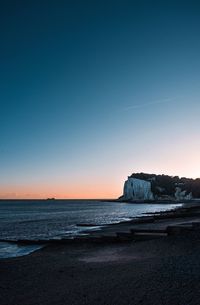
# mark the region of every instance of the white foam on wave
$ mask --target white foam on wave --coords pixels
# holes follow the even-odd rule
[[[31,253],[44,247],[43,245],[19,245],[14,243],[4,242],[0,242],[0,259],[5,258],[9,258],[22,256],[27,255]]]

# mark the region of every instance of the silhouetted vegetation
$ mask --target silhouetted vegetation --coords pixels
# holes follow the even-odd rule
[[[151,174],[143,173],[132,173],[131,177],[139,179],[151,181],[152,186],[152,190],[155,195],[165,195],[174,196],[175,191],[176,187],[180,187],[182,190],[186,190],[188,195],[191,191],[194,198],[200,198],[200,178],[194,179],[183,177],[179,178],[178,176],[160,175]]]

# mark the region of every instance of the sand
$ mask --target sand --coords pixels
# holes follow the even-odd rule
[[[200,305],[200,231],[196,230],[179,236],[169,236],[154,240],[117,244],[82,244],[49,246],[27,256],[0,260],[0,305],[65,305],[135,305]]]

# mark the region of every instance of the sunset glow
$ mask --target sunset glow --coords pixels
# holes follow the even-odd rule
[[[68,5],[64,1],[59,7],[51,2],[47,7],[43,4],[27,5],[23,10],[6,8],[1,19],[5,33],[2,40],[1,61],[2,71],[0,97],[1,104],[0,121],[0,198],[115,198],[121,195],[125,179],[133,172],[142,172],[183,176],[195,178],[200,176],[200,164],[199,159],[200,143],[199,139],[200,131],[200,94],[199,90],[200,78],[200,51],[199,34],[200,20],[196,6],[166,2],[155,5],[148,2],[143,6],[139,1],[110,3],[80,2],[78,6],[72,3]]]

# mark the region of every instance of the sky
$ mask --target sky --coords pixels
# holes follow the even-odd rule
[[[121,195],[124,182],[131,173],[136,172],[176,175],[196,178],[200,176],[200,119],[200,3],[196,1],[106,0],[97,1],[77,0],[50,0],[18,1],[8,0],[0,3],[0,33],[1,37],[0,60],[0,198],[115,198]]]

